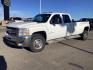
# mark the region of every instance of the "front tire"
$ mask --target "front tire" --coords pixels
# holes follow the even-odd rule
[[[42,35],[38,34],[34,34],[32,37],[31,41],[30,50],[33,52],[39,52],[43,50],[45,46],[45,39]]]
[[[88,30],[84,30],[84,31],[81,35],[81,39],[83,40],[87,40],[88,36]]]

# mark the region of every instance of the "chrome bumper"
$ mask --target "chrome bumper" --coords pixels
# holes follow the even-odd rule
[[[13,45],[21,47],[29,47],[30,46],[31,36],[21,36],[17,37],[11,36],[5,36],[4,39],[7,43]]]

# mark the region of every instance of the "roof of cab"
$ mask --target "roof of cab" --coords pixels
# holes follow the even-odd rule
[[[41,14],[68,14],[69,16],[69,13],[65,13],[57,12],[45,12]]]

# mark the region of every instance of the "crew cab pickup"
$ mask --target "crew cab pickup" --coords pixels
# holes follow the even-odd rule
[[[19,47],[29,47],[31,51],[35,52],[39,52],[43,50],[46,44],[47,43],[51,43],[49,42],[60,40],[64,40],[77,37],[80,36],[82,40],[86,40],[88,37],[88,32],[90,28],[89,23],[90,22],[78,22],[72,21],[72,19],[70,15],[71,14],[65,13],[44,13],[36,15],[33,19],[33,21],[29,22],[19,22],[9,23],[6,27],[6,32],[4,38],[5,41],[9,44],[15,45]]]

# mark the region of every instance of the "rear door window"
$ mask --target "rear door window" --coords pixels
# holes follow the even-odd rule
[[[64,23],[71,23],[70,17],[67,15],[63,15],[62,14]]]

